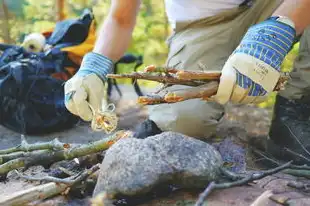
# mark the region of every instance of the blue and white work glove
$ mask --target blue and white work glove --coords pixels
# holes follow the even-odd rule
[[[285,17],[270,17],[270,18],[260,23],[250,27],[238,46],[228,59],[223,68],[219,86],[217,93],[214,97],[215,101],[221,104],[225,104],[229,101],[233,103],[240,103],[244,104],[251,103],[259,103],[265,100],[269,93],[273,91],[277,83],[280,76],[280,71],[281,65],[285,57],[292,47],[296,33],[294,23],[289,19]]]
[[[67,109],[72,113],[80,117],[86,121],[91,121],[93,117],[93,113],[92,108],[96,111],[100,110],[104,107],[105,99],[105,89],[104,84],[106,81],[106,75],[112,72],[114,67],[113,61],[106,57],[98,53],[90,52],[85,55],[79,70],[74,76],[65,83],[65,104]]]

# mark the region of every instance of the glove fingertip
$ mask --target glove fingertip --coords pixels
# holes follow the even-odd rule
[[[79,115],[82,120],[83,118],[83,120],[88,122],[92,120],[93,116],[91,115],[88,114],[90,113],[84,113],[86,114],[80,113]]]
[[[78,113],[75,106],[72,98],[73,94],[73,92],[69,92],[71,93],[65,94],[64,101],[65,106],[69,112],[75,115],[78,115]]]
[[[229,101],[232,94],[233,90],[236,80],[236,73],[234,68],[228,63],[226,63],[222,71],[222,74],[220,78],[220,83],[218,88],[217,93],[214,97],[214,100],[218,103],[223,105],[227,103]]]

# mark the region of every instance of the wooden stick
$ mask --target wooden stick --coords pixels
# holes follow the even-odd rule
[[[119,131],[109,137],[88,144],[82,145],[69,149],[60,150],[58,151],[42,150],[31,152],[25,157],[17,158],[0,165],[0,175],[6,175],[9,171],[23,167],[29,167],[34,165],[38,165],[47,166],[55,162],[66,160],[71,160],[78,157],[84,156],[106,150],[117,141],[122,138],[126,137],[131,133],[123,131]]]
[[[204,71],[206,72],[198,71],[181,71],[183,70],[176,72],[176,77],[181,80],[219,80],[220,76],[221,76],[221,72],[219,71]]]
[[[220,81],[221,71],[195,71],[179,70],[172,68],[157,68],[153,66],[150,66],[145,69],[146,72],[135,72],[127,74],[108,74],[107,77],[117,79],[127,78],[136,79],[141,79],[160,82],[166,84],[170,84],[174,85],[176,84],[181,85],[194,86],[198,86],[210,81],[215,80]],[[288,73],[282,73],[280,77],[276,86],[275,85],[274,91],[278,91],[283,89],[284,84],[290,79]],[[167,73],[170,75],[163,75],[159,72]],[[157,74],[150,74],[150,72],[157,72]]]
[[[15,147],[7,149],[1,150],[0,151],[0,155],[23,151],[26,152],[37,150],[46,150],[44,149],[51,150],[57,150],[67,148],[71,147],[70,146],[70,144],[64,143],[62,143],[56,138],[53,140],[49,142],[38,143],[32,144],[28,144],[24,136],[22,134],[21,136],[21,144]],[[1,159],[1,155],[0,157]]]
[[[210,97],[216,94],[219,85],[215,86],[215,82],[219,82],[221,75],[221,71],[194,71],[178,70],[173,68],[157,67],[151,65],[145,68],[144,72],[136,72],[128,74],[108,74],[107,77],[116,79],[118,78],[122,78],[141,79],[159,82],[169,86],[176,85],[184,85],[188,86],[197,87],[197,88],[186,89],[180,90],[176,92],[169,92],[160,95],[158,92],[154,95],[149,95],[138,97],[138,103],[144,105],[151,105],[165,103],[174,103],[196,98],[201,98],[204,100],[209,100]],[[277,85],[275,86],[274,91],[279,91],[284,89],[285,84],[290,78],[287,73],[283,73],[279,79]],[[206,84],[212,82],[212,85],[206,86]]]
[[[180,70],[174,69],[176,68],[162,67],[158,67],[157,65],[157,67],[154,65],[151,65],[147,66],[144,70],[144,72],[150,72],[165,73],[170,73],[175,74]]]
[[[167,93],[164,98],[165,102],[170,103],[178,102],[188,100],[188,99],[203,98],[209,97],[215,94],[216,94],[218,87],[218,82],[214,81],[207,84],[196,87],[185,89]]]
[[[255,180],[261,179],[269,175],[271,175],[277,173],[290,167],[292,163],[292,161],[290,161],[285,164],[270,170],[255,172],[251,174],[248,175],[242,179],[237,180],[232,182],[223,183],[219,183],[211,182],[203,192],[199,196],[199,198],[195,204],[195,206],[202,206],[204,202],[208,195],[210,195],[214,190],[231,188],[232,187],[240,186],[246,184]]]
[[[0,198],[0,205],[5,206],[20,205],[24,205],[29,202],[37,200],[44,199],[57,195],[63,192],[67,189],[69,188],[69,186],[65,184],[61,184],[52,182],[45,184],[34,187],[14,193],[11,195],[3,197]]]
[[[126,74],[108,74],[107,76],[108,78],[119,79],[127,78],[134,79],[142,79],[146,80],[159,82],[165,84],[179,85],[196,86],[203,84],[203,82],[196,81],[190,80],[180,80],[173,76],[167,76],[159,74],[153,74],[142,72],[132,72],[134,73]]]
[[[30,202],[38,200],[42,200],[60,194],[64,192],[68,189],[77,185],[99,170],[99,164],[98,164],[83,172],[78,176],[61,180],[61,179],[49,177],[50,178],[35,178],[27,176],[24,176],[18,173],[19,176],[28,180],[33,181],[39,181],[43,180],[50,181],[55,181],[57,182],[52,182],[45,184],[33,187],[25,190],[19,191],[10,195],[0,198],[0,205],[6,206],[19,205],[24,205]]]

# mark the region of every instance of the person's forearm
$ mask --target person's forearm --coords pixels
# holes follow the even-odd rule
[[[110,11],[104,23],[99,31],[98,38],[95,44],[93,52],[101,54],[109,58],[115,62],[119,60],[123,55],[129,46],[130,42],[132,38],[132,33],[134,29],[136,22],[136,16],[139,8],[140,2],[139,0],[130,0],[125,1],[121,0],[116,0],[112,2]]]
[[[284,0],[284,1],[280,7],[275,11],[273,15],[278,15],[285,16],[289,18],[294,22],[296,31],[296,34],[299,35],[310,25],[310,0]]]

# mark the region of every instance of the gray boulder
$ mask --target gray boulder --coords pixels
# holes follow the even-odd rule
[[[161,184],[172,184],[179,187],[186,188],[198,188],[205,187],[210,181],[218,179],[220,173],[219,169],[223,163],[220,155],[214,147],[204,142],[178,133],[170,132],[165,132],[145,139],[125,138],[120,140],[107,150],[105,157],[102,163],[98,180],[93,195],[95,196],[102,191],[106,191],[110,195],[125,195],[129,196],[145,194],[155,187]]]

